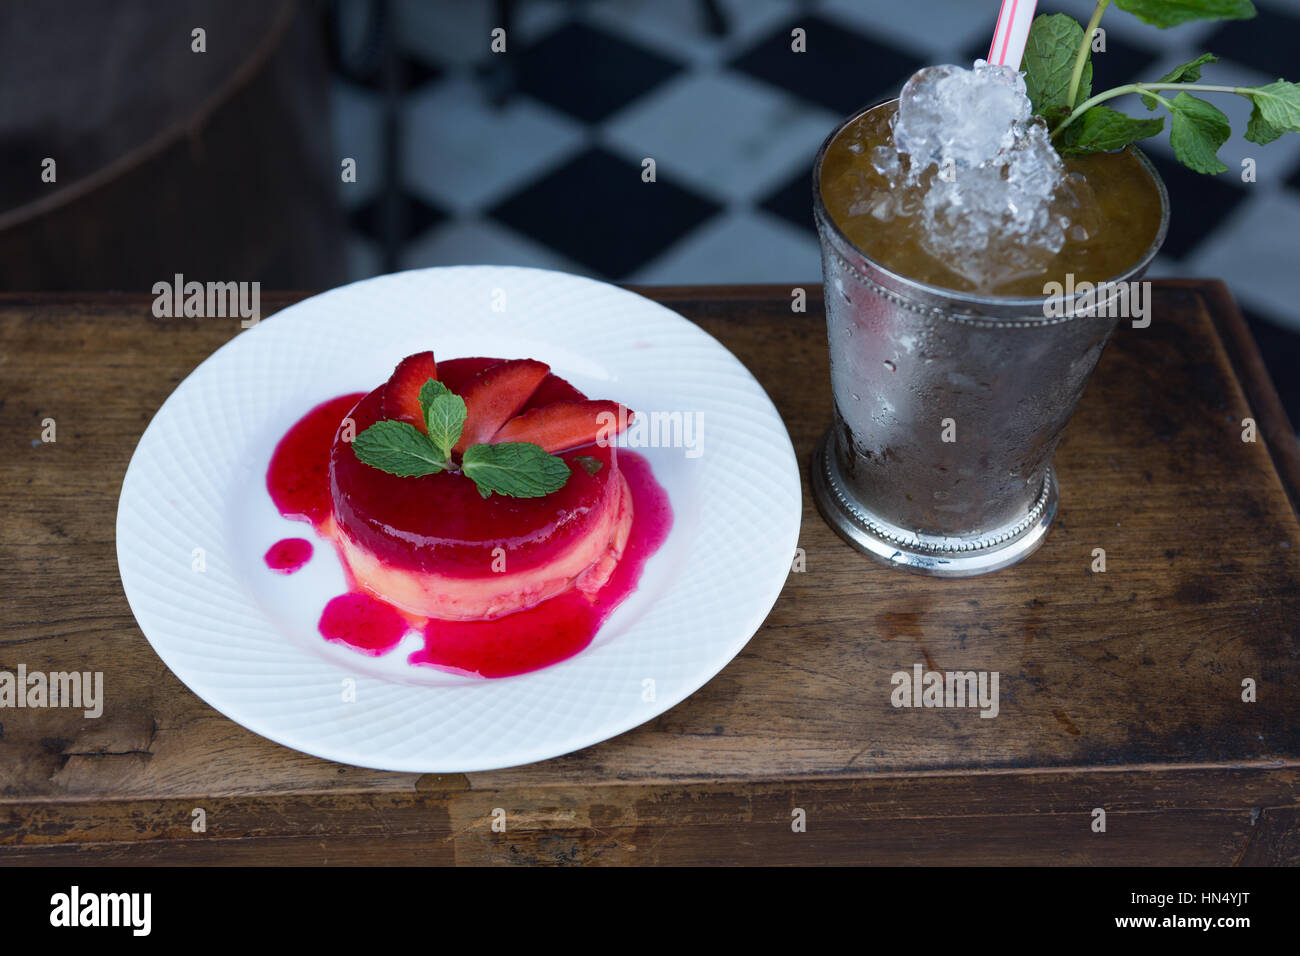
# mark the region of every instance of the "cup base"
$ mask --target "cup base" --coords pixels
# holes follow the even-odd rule
[[[958,537],[924,534],[895,526],[876,515],[849,494],[836,462],[832,431],[828,430],[819,442],[811,461],[812,495],[821,513],[832,529],[857,550],[886,565],[924,575],[943,577],[968,577],[994,572],[1019,562],[1034,552],[1042,543],[1056,515],[1060,499],[1054,470],[1049,464],[1042,489],[1034,504],[1016,521],[975,536]]]

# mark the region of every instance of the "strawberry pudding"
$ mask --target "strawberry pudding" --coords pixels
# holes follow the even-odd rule
[[[483,496],[466,475],[445,470],[418,477],[393,475],[359,461],[350,442],[336,437],[330,456],[330,488],[338,546],[358,585],[402,610],[445,620],[482,620],[530,607],[571,588],[593,595],[607,581],[625,548],[632,521],[632,500],[612,447],[595,444],[602,410],[617,420],[619,406],[613,402],[591,402],[541,362],[469,358],[439,363],[437,379],[465,399],[468,415],[454,454],[478,442],[530,441],[559,454],[571,472],[561,489],[541,497]],[[420,423],[420,410],[408,385],[403,399],[405,368],[400,365],[391,382],[367,394],[351,412],[357,434],[384,418]],[[418,370],[416,393],[432,366]]]
[[[388,381],[369,393],[342,395],[310,410],[278,443],[267,472],[267,489],[283,517],[308,521],[336,546],[352,589],[326,603],[317,628],[326,639],[371,656],[387,654],[414,630],[424,638],[409,663],[480,677],[506,677],[554,664],[586,648],[607,616],[635,589],[644,565],[666,539],[673,518],[670,503],[643,456],[611,444],[633,414],[615,401],[591,401],[543,363],[529,359],[461,358],[436,363],[430,351],[404,358]],[[309,542],[286,538],[267,551],[266,564],[272,572],[291,573],[312,557]]]

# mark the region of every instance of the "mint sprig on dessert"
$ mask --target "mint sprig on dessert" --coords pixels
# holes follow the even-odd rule
[[[1218,61],[1214,54],[1204,54],[1175,68],[1155,82],[1125,84],[1093,95],[1092,37],[1111,0],[1099,0],[1086,28],[1065,14],[1037,16],[1031,29],[1022,66],[1034,112],[1047,122],[1056,148],[1064,156],[1116,150],[1164,131],[1164,117],[1138,119],[1101,104],[1128,94],[1138,95],[1149,110],[1162,107],[1170,114],[1170,142],[1178,160],[1195,171],[1212,174],[1227,170],[1216,154],[1231,135],[1231,121],[1216,107],[1192,93],[1231,93],[1248,98],[1254,106],[1244,136],[1253,142],[1266,145],[1286,132],[1300,132],[1300,84],[1281,79],[1258,88],[1200,84],[1202,66]],[[1243,19],[1257,15],[1251,0],[1114,0],[1116,6],[1155,26],[1166,28],[1193,20]]]
[[[541,497],[563,488],[572,472],[568,463],[535,444],[526,442],[478,443],[465,448],[458,469],[452,452],[460,440],[467,417],[466,402],[436,379],[430,377],[420,386],[418,402],[427,432],[404,420],[387,419],[376,422],[357,435],[353,442],[353,450],[358,460],[387,473],[402,477],[420,477],[444,471],[459,472],[474,482],[481,496],[487,498],[494,493],[517,498]]]

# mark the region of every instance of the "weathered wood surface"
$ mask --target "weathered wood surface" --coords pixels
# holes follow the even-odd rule
[[[0,487],[6,514],[0,526],[0,670],[103,670],[108,703],[97,721],[67,709],[0,709],[0,862],[610,862],[1086,862],[1283,863],[1300,860],[1297,813],[1300,772],[1300,531],[1296,511],[1300,450],[1225,289],[1213,282],[1158,281],[1152,327],[1117,331],[1055,458],[1063,492],[1060,518],[1042,548],[1024,564],[985,578],[946,582],[888,571],[853,552],[824,525],[804,490],[805,572],[793,574],[767,621],[734,663],[679,707],[614,740],[539,765],[466,775],[394,774],[337,765],[285,749],[241,728],[202,703],[163,666],[134,623],[118,581],[113,539],[117,495],[133,446],[175,384],[239,329],[237,320],[153,318],[148,296],[0,295]],[[712,332],[754,371],[781,411],[804,465],[830,414],[824,330],[815,288],[806,314],[791,314],[789,288],[644,289]],[[1001,673],[1000,716],[989,721],[968,710],[898,710],[889,705],[890,675],[917,662],[941,670],[992,669]],[[58,420],[58,442],[39,443],[43,418]],[[1110,813],[1106,835],[1090,831],[1094,806]],[[808,833],[791,834],[792,808],[808,811]],[[1240,440],[1246,416],[1260,422],[1259,442]],[[493,808],[506,810],[507,834],[490,831]],[[189,829],[194,807],[206,809],[207,833]],[[1257,681],[1258,702],[1241,701],[1241,681]],[[1095,547],[1106,549],[1107,572],[1090,571]],[[264,312],[302,297],[264,295]]]

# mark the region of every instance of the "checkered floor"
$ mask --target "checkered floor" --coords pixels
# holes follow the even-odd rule
[[[341,186],[352,224],[349,258],[352,279],[395,268],[467,263],[506,263],[559,269],[615,281],[654,284],[818,281],[820,268],[810,209],[810,166],[816,148],[841,117],[870,100],[896,94],[906,76],[925,63],[970,62],[985,53],[998,7],[992,0],[819,0],[722,0],[722,23],[711,23],[704,0],[517,0],[504,55],[488,51],[495,4],[469,0],[395,0],[393,8],[402,57],[395,115],[387,117],[377,83],[337,79],[333,99],[339,153],[358,159],[358,181]],[[1260,147],[1237,135],[1219,152],[1230,171],[1213,178],[1191,173],[1173,160],[1166,136],[1145,145],[1169,187],[1174,210],[1169,237],[1150,275],[1224,277],[1241,303],[1294,424],[1300,420],[1300,135]],[[1107,50],[1093,57],[1099,86],[1156,77],[1207,49],[1222,59],[1206,69],[1209,82],[1252,86],[1281,76],[1300,81],[1300,0],[1256,0],[1261,15],[1255,20],[1155,30],[1116,8],[1106,14]],[[386,169],[400,187],[400,246],[385,248],[378,207]],[[1042,12],[1067,12],[1086,22],[1093,0],[1043,0]],[[1236,96],[1214,97],[1238,131],[1244,130],[1250,105]],[[363,0],[343,3],[343,36],[362,19]],[[789,37],[796,26],[806,30],[807,53],[791,54]],[[1257,161],[1256,182],[1243,183],[1239,171],[1247,156]],[[385,156],[385,123],[397,130],[395,156]],[[641,181],[644,159],[655,160],[656,184]]]

